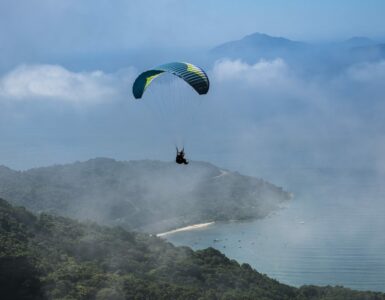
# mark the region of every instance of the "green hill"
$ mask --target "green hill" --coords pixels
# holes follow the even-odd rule
[[[385,299],[385,294],[368,292],[359,292],[339,287],[303,287],[299,289],[282,284],[259,273],[246,264],[239,265],[236,261],[227,258],[217,250],[210,248],[199,251],[193,251],[186,247],[176,247],[169,243],[152,235],[128,232],[118,227],[112,228],[100,226],[93,223],[81,223],[67,218],[49,215],[44,213],[37,216],[20,207],[14,207],[0,198],[0,294],[2,299],[120,299],[301,299]]]
[[[118,225],[128,229],[156,233],[192,224],[220,220],[260,218],[279,208],[281,204],[290,198],[287,192],[263,180],[224,170],[207,163],[193,162],[188,166],[179,166],[172,162],[148,161],[138,161],[122,162],[104,158],[99,158],[84,162],[33,169],[21,172],[0,166],[0,196],[11,201],[15,204],[24,206],[35,212],[48,212],[83,220],[90,220],[109,225]]]

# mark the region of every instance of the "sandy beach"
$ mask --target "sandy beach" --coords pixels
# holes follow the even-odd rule
[[[157,234],[156,236],[159,237],[168,236],[166,235],[172,234],[178,232],[187,231],[202,228],[209,226],[215,223],[214,221],[212,222],[197,224],[192,225],[176,229],[162,233]]]

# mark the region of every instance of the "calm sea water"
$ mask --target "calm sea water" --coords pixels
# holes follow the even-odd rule
[[[186,245],[196,249],[214,247],[237,261],[248,263],[258,271],[287,284],[298,286],[306,284],[327,285],[340,285],[361,290],[385,291],[385,194],[384,177],[370,171],[356,170],[344,171],[338,170],[304,169],[288,171],[277,180],[289,190],[294,192],[295,197],[287,207],[265,219],[248,222],[217,223],[207,228],[177,233],[167,236],[168,240],[177,245]]]

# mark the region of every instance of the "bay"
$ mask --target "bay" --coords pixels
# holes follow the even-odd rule
[[[320,169],[307,169],[287,170],[274,179],[294,193],[294,198],[287,206],[265,219],[246,222],[218,222],[208,227],[184,232],[177,232],[167,236],[168,240],[176,245],[185,245],[197,249],[213,247],[241,263],[247,263],[257,270],[284,283],[296,286],[307,284],[322,285],[340,285],[360,290],[385,291],[385,197],[384,176],[373,170],[354,170]],[[268,178],[268,172],[264,172]]]

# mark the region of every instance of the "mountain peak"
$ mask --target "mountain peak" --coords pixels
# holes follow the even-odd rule
[[[281,37],[272,36],[264,33],[256,32],[245,36],[242,40],[251,40],[263,42],[264,41],[268,41],[270,40],[294,42],[289,39]]]
[[[256,32],[246,36],[239,40],[227,42],[214,48],[211,52],[214,56],[233,58],[240,58],[253,63],[262,58],[269,59],[281,58],[286,59],[290,58],[292,53],[296,53],[297,56],[308,48],[306,43],[295,41],[281,37],[274,37],[260,32]]]
[[[269,35],[264,33],[256,32],[245,36],[241,39],[236,41],[233,41],[223,44],[224,45],[235,43],[239,43],[243,45],[244,46],[256,46],[261,47],[272,46],[276,46],[280,47],[289,45],[294,44],[303,44],[302,42],[294,41],[291,40],[283,37],[278,37]],[[221,47],[221,44],[220,46],[217,47]]]

